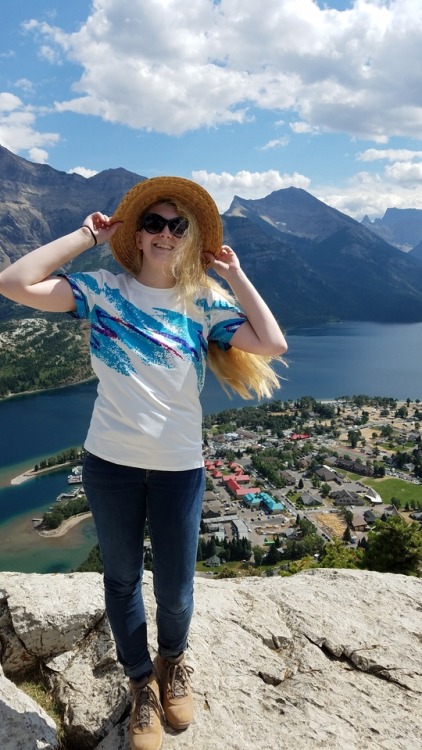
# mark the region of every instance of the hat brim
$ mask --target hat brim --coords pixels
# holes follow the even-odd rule
[[[174,199],[185,205],[193,214],[197,221],[202,241],[202,251],[211,253],[215,255],[219,253],[223,239],[223,230],[221,217],[213,199],[203,187],[192,181],[185,178],[162,176],[143,180],[130,189],[123,198],[113,215],[112,220],[124,222],[115,233],[109,242],[113,255],[121,266],[131,274],[136,274],[139,270],[138,251],[135,242],[135,234],[139,227],[139,220],[149,207],[165,199]]]

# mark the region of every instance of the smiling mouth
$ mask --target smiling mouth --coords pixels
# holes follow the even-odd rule
[[[168,250],[172,250],[173,248],[173,247],[169,245],[165,245],[160,243],[155,243],[154,246],[158,249]]]

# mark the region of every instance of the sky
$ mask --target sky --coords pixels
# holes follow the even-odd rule
[[[143,177],[178,175],[197,181],[213,195],[221,212],[226,211],[235,195],[248,199],[262,198],[279,189],[293,186],[302,188],[329,205],[357,219],[382,217],[388,207],[422,209],[422,0],[115,0],[12,0],[0,25],[0,144],[25,159],[89,177],[105,169],[122,167]]]

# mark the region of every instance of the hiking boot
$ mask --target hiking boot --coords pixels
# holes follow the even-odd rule
[[[160,702],[159,693],[159,686],[154,671],[148,678],[139,682],[130,679],[130,686],[132,694],[132,706],[130,722],[130,746],[131,750],[160,750],[162,743],[162,729],[161,720],[163,712]]]
[[[154,665],[161,692],[161,698],[163,710],[167,723],[175,730],[183,730],[187,728],[193,719],[193,699],[190,681],[190,677],[193,672],[193,668],[185,664],[183,652],[179,657],[173,658],[164,658],[159,655],[155,658]]]

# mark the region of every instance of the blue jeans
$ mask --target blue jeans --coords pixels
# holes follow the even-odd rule
[[[141,586],[143,567],[143,547],[145,522],[148,518],[152,546],[154,591],[157,606],[156,617],[158,636],[158,651],[163,657],[174,656],[187,649],[189,628],[193,612],[193,587],[204,486],[204,468],[179,471],[157,471],[117,465],[87,453],[83,469],[83,485],[94,519],[104,566],[104,581],[106,610],[115,641],[118,658],[126,674],[133,679],[138,679],[153,668],[148,648],[146,619]]]

